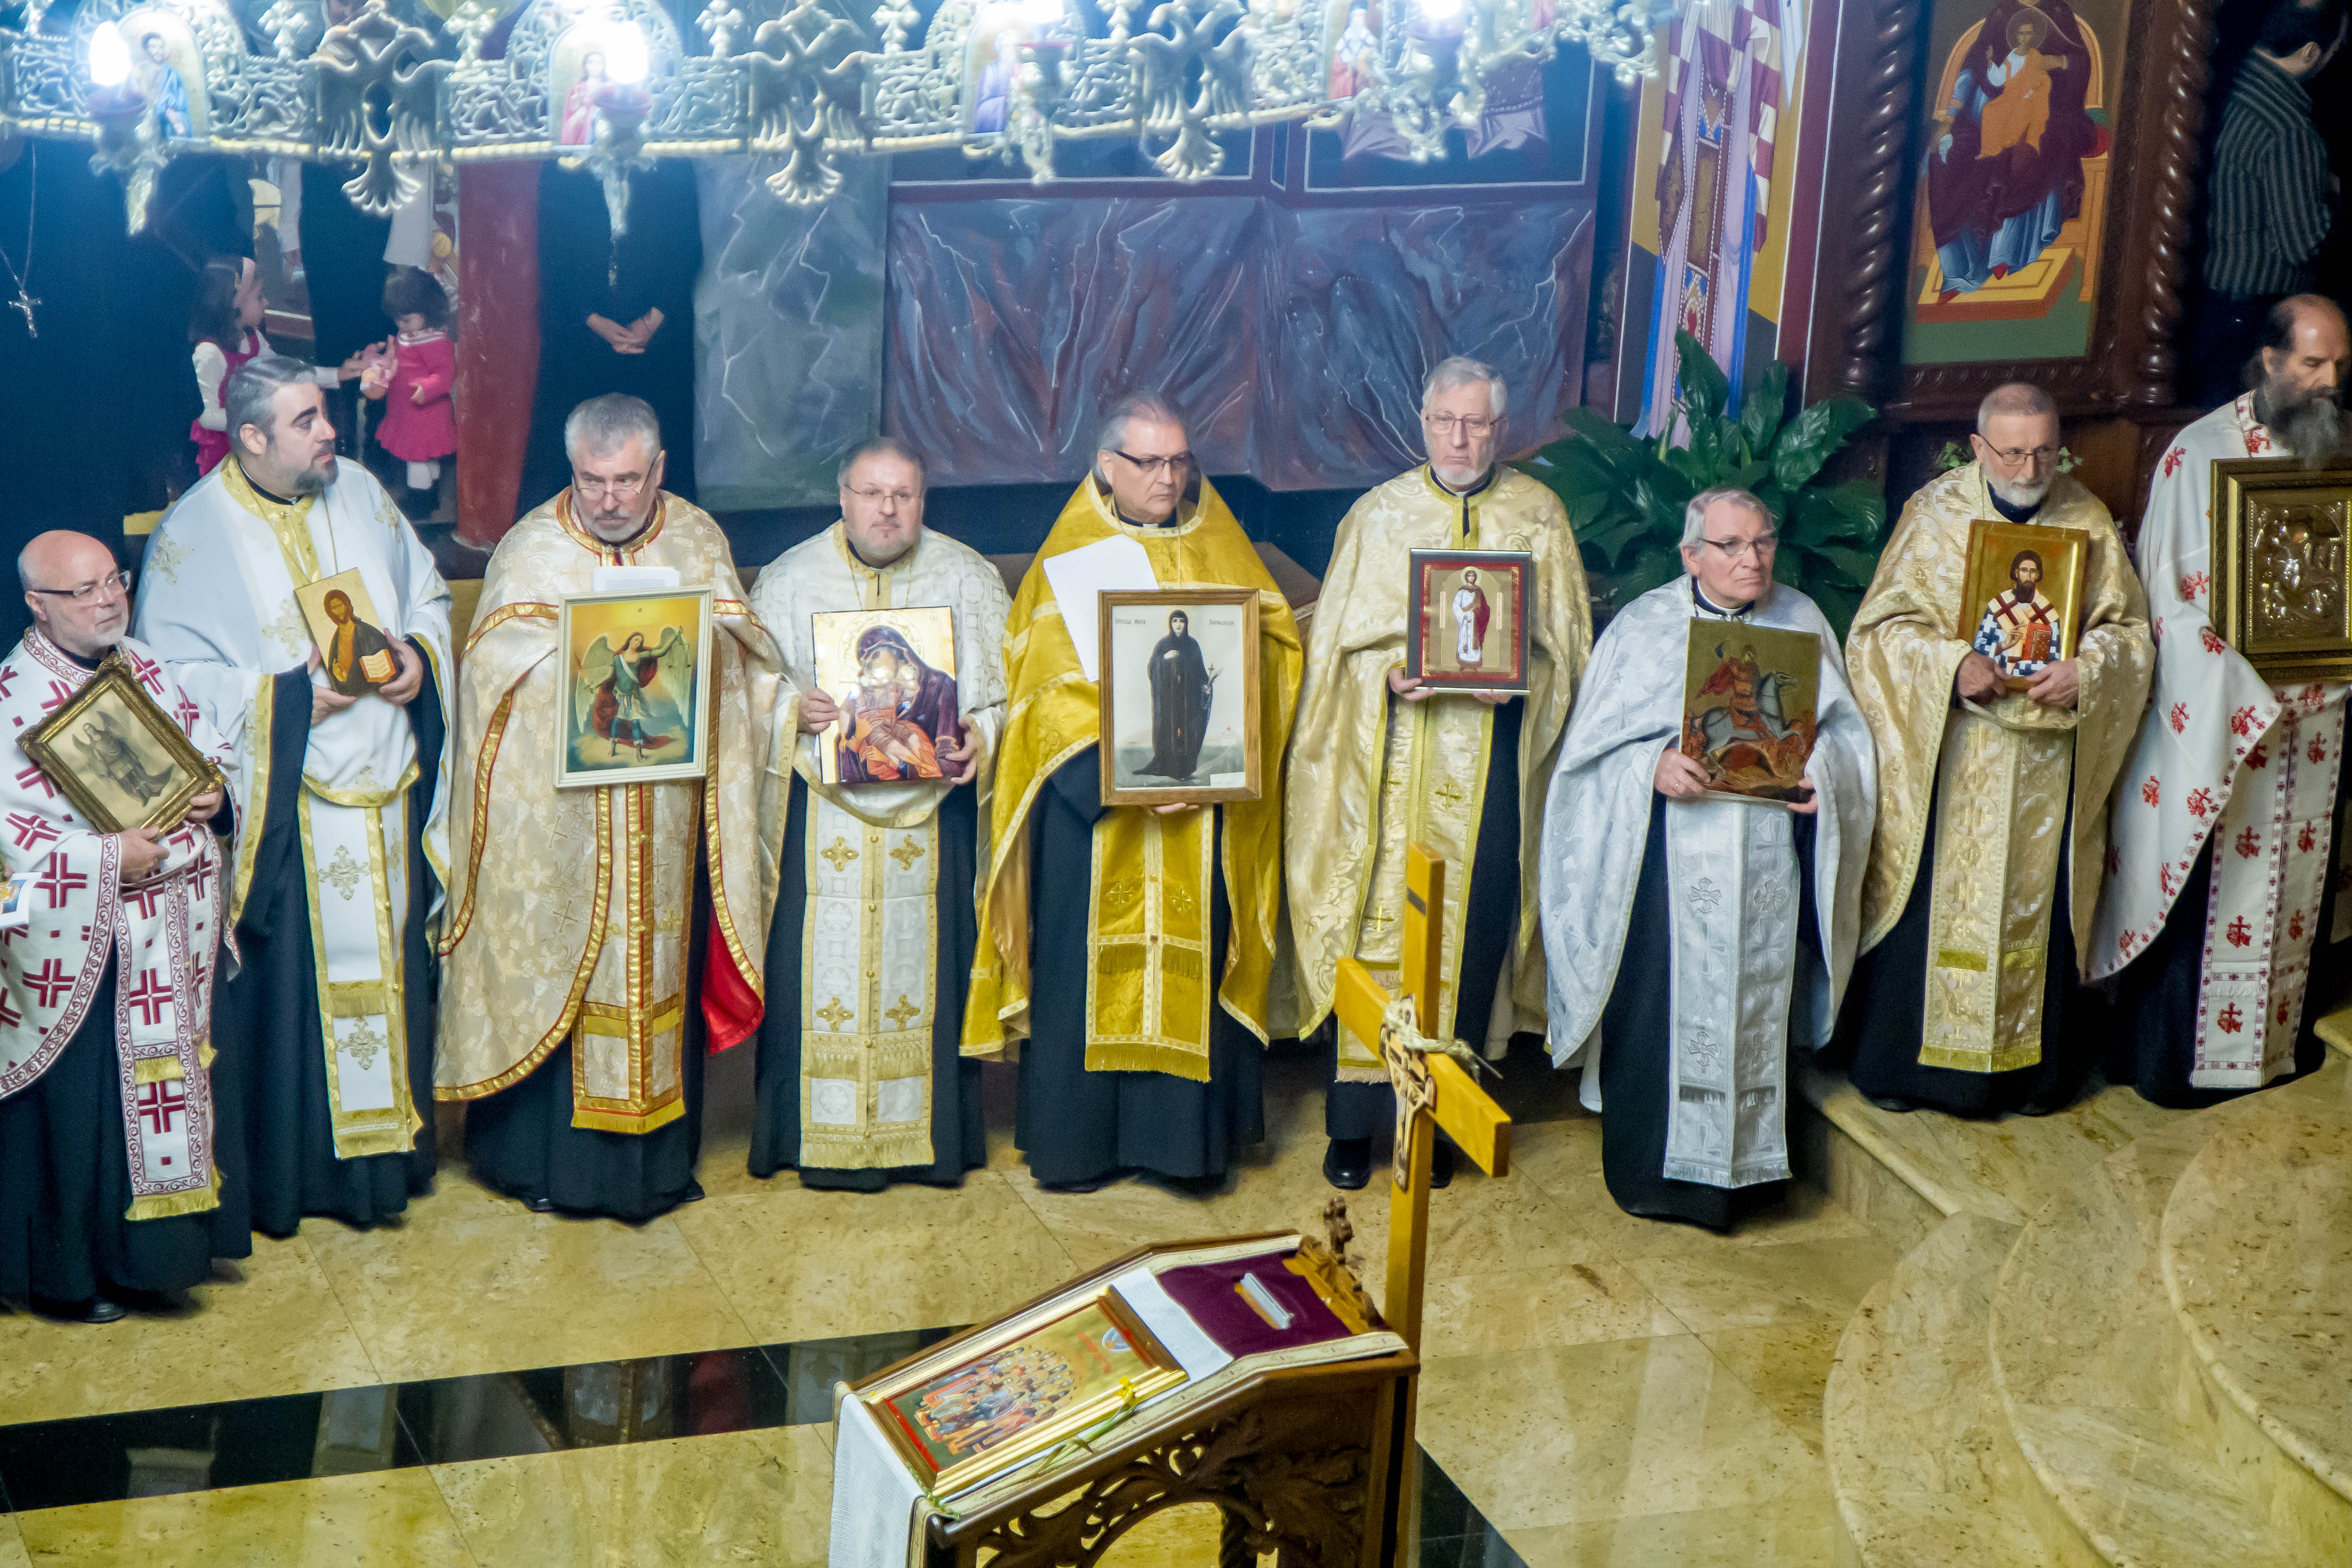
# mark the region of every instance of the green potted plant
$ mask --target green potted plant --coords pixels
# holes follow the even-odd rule
[[[1733,485],[1755,492],[1779,522],[1780,546],[1774,576],[1811,595],[1842,636],[1871,580],[1886,517],[1882,486],[1868,480],[1823,483],[1823,465],[1875,412],[1866,402],[1845,394],[1822,400],[1786,417],[1788,369],[1776,361],[1732,417],[1727,379],[1696,339],[1678,332],[1683,443],[1641,439],[1588,409],[1570,409],[1563,418],[1570,433],[1517,465],[1559,495],[1574,528],[1599,611],[1606,614],[1683,572],[1678,552],[1686,505],[1699,491]]]

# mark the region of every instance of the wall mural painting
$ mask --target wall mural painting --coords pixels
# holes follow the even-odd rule
[[[1804,0],[1706,0],[1687,9],[1667,32],[1662,80],[1644,85],[1636,168],[1655,170],[1648,190],[1637,193],[1632,241],[1655,262],[1655,280],[1646,312],[1629,300],[1629,314],[1643,324],[1644,368],[1637,434],[1658,434],[1674,420],[1677,389],[1675,333],[1686,330],[1703,343],[1731,381],[1734,411],[1744,383],[1751,313],[1777,325],[1787,247],[1786,198],[1773,184],[1776,161],[1793,166],[1803,89],[1803,40],[1810,11]]]
[[[1958,0],[1934,8],[1928,59],[1936,68],[1910,257],[1903,359],[1915,365],[2074,358],[2089,350],[2109,202],[2112,105],[2118,89],[2126,12],[2123,0],[2084,0],[2079,10],[2066,1]]]

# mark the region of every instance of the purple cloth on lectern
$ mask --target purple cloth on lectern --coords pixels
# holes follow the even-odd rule
[[[1321,1343],[1350,1333],[1317,1294],[1310,1281],[1284,1266],[1291,1252],[1277,1250],[1223,1262],[1184,1266],[1165,1270],[1157,1277],[1163,1290],[1220,1348],[1235,1357]],[[1276,1300],[1296,1315],[1287,1329],[1275,1329],[1235,1289],[1244,1273],[1254,1273]]]

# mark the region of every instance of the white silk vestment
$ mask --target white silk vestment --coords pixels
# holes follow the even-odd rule
[[[410,786],[417,782],[418,751],[407,708],[370,695],[310,725],[296,798],[278,800],[271,789],[274,682],[308,661],[314,646],[293,591],[350,569],[360,572],[385,637],[421,644],[445,717],[451,713],[448,591],[423,543],[377,481],[355,462],[343,461],[325,491],[285,504],[253,488],[234,455],[181,497],[149,542],[134,627],[231,749],[230,789],[238,805],[240,831],[226,919],[233,927],[242,910],[267,821],[277,812],[297,814],[336,1155],[343,1159],[410,1150],[422,1119],[411,1098],[408,1056],[431,1042],[409,1040],[402,941],[407,917]],[[444,747],[422,835],[427,861],[446,884],[450,755]]]
[[[1682,733],[1688,623],[1700,611],[1686,576],[1641,596],[1616,616],[1596,645],[1564,737],[1545,807],[1538,889],[1549,980],[1550,1049],[1559,1066],[1585,1046],[1586,1100],[1597,1091],[1601,1019],[1622,961],[1666,967],[1671,998],[1672,1120],[1663,1176],[1728,1188],[1788,1177],[1785,1109],[1790,1044],[1817,1047],[1829,1039],[1855,955],[1860,889],[1874,810],[1875,768],[1869,731],[1847,685],[1836,636],[1816,606],[1795,590],[1778,584],[1741,619],[1754,625],[1811,632],[1821,639],[1816,742],[1806,768],[1818,794],[1813,852],[1818,946],[1801,946],[1797,927],[1801,885],[1791,812],[1777,805],[1723,798],[1665,804],[1672,952],[1626,955],[1623,948],[1647,842],[1658,758]]]
[[[952,787],[943,779],[836,785],[824,783],[818,747],[834,738],[799,734],[798,703],[816,684],[813,615],[822,612],[941,607],[953,611],[958,710],[979,747],[976,865],[986,866],[995,747],[1004,722],[1003,629],[1011,601],[998,570],[970,547],[926,529],[901,558],[877,570],[857,558],[840,523],[774,559],[756,580],[751,603],[782,651],[783,673],[777,707],[778,766],[797,774],[806,789],[805,900],[801,926],[801,1165],[824,1168],[887,1168],[932,1165],[933,1036],[941,986],[961,993],[967,973],[940,974],[940,806]],[[773,782],[780,812],[790,797],[788,778]],[[961,887],[952,895],[976,901],[977,887]]]
[[[2253,1089],[2293,1069],[2321,897],[2332,859],[2336,800],[2346,737],[2346,683],[2270,683],[2221,637],[2210,620],[2214,460],[2292,455],[2254,416],[2251,392],[2189,424],[2161,460],[2140,529],[2137,559],[2156,634],[2157,664],[2147,715],[2115,786],[2107,870],[2084,968],[2095,981],[2117,973],[2161,931],[2210,835],[2215,841],[2205,925],[2190,1086],[2200,1089]],[[2334,940],[2352,933],[2352,899],[2338,895]]]
[[[57,1060],[83,1026],[110,956],[116,963],[113,1017],[106,1022],[114,1035],[134,1221],[217,1208],[220,1175],[215,1161],[216,1128],[209,1078],[211,1002],[227,894],[221,847],[205,824],[184,825],[163,837],[165,858],[154,874],[133,888],[121,886],[120,837],[95,831],[14,740],[94,678],[35,629],[0,664],[0,730],[10,737],[0,756],[0,854],[28,917],[26,926],[0,936],[0,1099],[29,1088]],[[173,685],[149,648],[126,639],[119,650],[137,680],[203,754],[226,771],[232,758],[193,700]]]

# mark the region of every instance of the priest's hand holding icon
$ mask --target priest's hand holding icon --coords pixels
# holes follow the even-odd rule
[[[1954,678],[1954,692],[1963,700],[1980,703],[1995,701],[2006,693],[2004,677],[1990,657],[1972,650],[1964,656]]]
[[[1407,675],[1403,666],[1400,664],[1391,668],[1388,674],[1388,684],[1391,692],[1410,702],[1423,702],[1433,694],[1425,688],[1420,679]]]
[[[207,823],[220,810],[225,800],[225,787],[217,785],[192,799],[183,817],[183,824],[202,825]]]
[[[416,695],[421,687],[424,670],[424,658],[404,638],[390,638],[387,646],[394,660],[398,672],[392,680],[375,689],[375,695],[397,706],[405,706]]]
[[[1817,813],[1819,807],[1819,794],[1809,771],[1803,776],[1802,786],[1805,792],[1803,800],[1792,800],[1785,802],[1793,813],[1802,815],[1812,815]]]
[[[140,828],[127,831],[118,836],[120,844],[120,879],[122,885],[131,886],[144,882],[155,874],[167,858],[168,851],[162,841],[163,829]]]
[[[2036,703],[2063,708],[2074,708],[2078,702],[2080,684],[2078,661],[2068,659],[2051,662],[2035,677],[2026,695]]]
[[[313,728],[320,724],[325,717],[350,706],[356,701],[357,697],[338,693],[329,686],[314,685],[310,722]],[[308,668],[314,674],[322,667],[323,660],[315,646],[310,656]]]
[[[821,732],[837,721],[840,716],[840,708],[831,696],[820,689],[814,689],[802,696],[798,709],[798,728],[802,734],[814,735]]]
[[[979,747],[970,726],[959,721],[959,739],[956,745],[940,750],[938,755],[940,761],[954,769],[947,775],[950,784],[959,786],[969,783],[976,777]]]
[[[1678,746],[1669,746],[1661,754],[1654,773],[1654,783],[1657,792],[1673,800],[1692,801],[1703,798],[1707,790],[1707,777],[1698,764],[1681,751]]]

